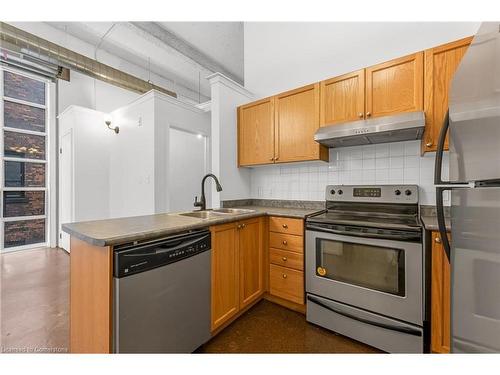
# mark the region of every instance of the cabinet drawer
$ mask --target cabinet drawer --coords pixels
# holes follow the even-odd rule
[[[275,264],[280,266],[292,268],[303,272],[303,255],[301,254],[274,248],[270,248],[270,263]]]
[[[271,247],[296,252],[303,253],[303,242],[304,238],[301,236],[285,234],[282,233],[270,232],[269,245]]]
[[[301,219],[296,219],[281,217],[270,217],[269,222],[269,230],[273,232],[277,232],[302,236],[304,235],[303,220]]]
[[[304,304],[304,281],[303,272],[271,264],[270,267],[270,292],[271,294],[299,304]]]

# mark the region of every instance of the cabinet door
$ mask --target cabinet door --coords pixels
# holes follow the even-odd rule
[[[423,110],[423,52],[414,54],[376,65],[366,69],[366,118],[384,116],[405,112],[410,112]]]
[[[211,288],[212,286],[211,295],[211,327],[212,331],[221,326],[239,312],[239,276],[238,231],[235,223],[231,223],[224,225],[219,225],[211,228],[212,236],[212,241]]]
[[[425,65],[424,82],[424,108],[426,116],[426,126],[424,136],[422,140],[423,152],[436,151],[439,135],[448,107],[448,98],[451,81],[458,66],[473,38],[469,37],[450,43],[430,49],[425,51],[424,58]],[[445,149],[448,150],[448,137],[445,142]]]
[[[268,98],[245,105],[238,108],[238,162],[239,166],[244,166],[273,163],[274,159],[274,111],[273,98]]]
[[[363,119],[365,112],[365,70],[363,69],[358,71],[347,74],[324,81],[320,82],[320,122],[321,126]]]
[[[450,353],[450,312],[451,308],[450,293],[450,264],[444,251],[439,232],[432,232],[432,260],[431,283],[431,351],[437,353]]]
[[[328,154],[327,150],[314,141],[314,135],[319,127],[319,83],[318,83],[284,93],[275,97],[275,161],[278,163],[284,162],[314,160],[328,160]]]
[[[244,221],[239,223],[239,248],[240,270],[240,309],[245,307],[260,297],[264,291],[263,284],[263,235],[262,220],[258,218]]]

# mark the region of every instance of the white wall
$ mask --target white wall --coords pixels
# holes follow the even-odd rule
[[[113,135],[104,125],[104,114],[90,109],[71,105],[59,118],[60,134],[64,134],[68,129],[73,129],[73,176],[74,196],[73,200],[74,208],[74,221],[79,221],[105,219],[109,217],[109,184],[108,180],[110,172],[109,165],[109,151]],[[60,202],[60,204],[70,204],[70,202]]]
[[[475,34],[479,26],[477,22],[360,22],[353,23],[342,22],[244,22],[244,73],[245,87],[259,97],[263,97],[291,89],[362,68],[451,41]]]
[[[330,149],[330,163],[321,162],[299,163],[256,167],[252,168],[251,187],[251,197],[265,199],[290,199],[324,201],[325,197],[325,189],[327,185],[352,184],[419,184],[419,193],[420,203],[424,205],[435,205],[435,188],[433,183],[434,163],[434,154],[426,154],[420,157],[420,141],[408,141],[383,144]],[[445,153],[443,163],[443,178],[448,178],[448,153]],[[445,194],[445,204],[449,205],[449,196]]]
[[[140,95],[136,93],[92,78],[71,70],[70,75],[70,81],[58,80],[58,104],[59,114],[71,105],[75,105],[83,107],[90,108],[103,112],[108,113],[137,99]]]
[[[220,182],[223,188],[222,192],[218,193],[213,189],[211,189],[212,193],[213,205],[219,207],[221,200],[242,199],[247,199],[250,195],[250,171],[245,168],[237,168],[237,107],[252,100],[253,96],[251,93],[240,85],[219,73],[216,73],[208,78],[211,85],[211,123],[212,135],[211,139],[212,151],[212,172],[219,177]]]
[[[110,149],[110,178],[109,182],[110,200],[110,217],[118,217],[153,214],[170,211],[169,204],[169,195],[170,187],[183,182],[173,176],[169,179],[169,128],[173,127],[197,134],[210,135],[209,114],[190,105],[155,91],[150,91],[128,105],[111,112],[112,124],[120,126],[120,133],[114,137]],[[184,168],[190,168],[188,161],[179,159]]]

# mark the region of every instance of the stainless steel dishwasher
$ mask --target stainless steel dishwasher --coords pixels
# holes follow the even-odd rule
[[[114,275],[113,348],[115,353],[190,353],[210,339],[210,331],[211,237],[209,231],[205,229],[181,234],[158,240],[145,242],[138,242],[117,246],[114,253]]]

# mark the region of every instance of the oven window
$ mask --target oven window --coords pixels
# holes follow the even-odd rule
[[[330,279],[383,292],[405,297],[405,257],[404,250],[331,240],[328,240],[320,238],[316,240],[316,275]]]

